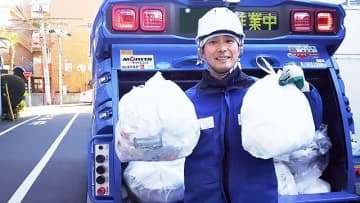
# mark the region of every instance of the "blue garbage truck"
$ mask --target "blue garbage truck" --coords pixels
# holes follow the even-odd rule
[[[294,63],[303,68],[306,79],[318,89],[323,101],[323,123],[328,126],[327,134],[332,144],[329,153],[328,164],[320,177],[331,185],[330,192],[279,196],[279,202],[353,202],[360,201],[360,159],[352,154],[351,136],[354,132],[354,125],[350,105],[340,73],[341,69],[334,58],[334,54],[345,37],[344,19],[346,14],[341,5],[322,1],[300,0],[138,0],[104,0],[99,9],[93,24],[91,35],[92,76],[94,83],[94,90],[92,136],[88,146],[88,200],[97,203],[122,203],[129,192],[123,181],[123,172],[127,164],[120,161],[115,152],[114,145],[115,126],[118,121],[118,104],[120,99],[135,86],[141,85],[159,71],[166,79],[175,81],[184,91],[200,80],[202,70],[206,69],[206,63],[198,64],[197,46],[194,39],[197,31],[197,21],[205,12],[214,7],[228,7],[238,15],[243,25],[246,36],[243,55],[241,61],[243,71],[256,77],[264,77],[264,72],[257,65],[256,59],[263,56],[275,69],[280,68],[289,63]],[[130,199],[125,202],[138,202]],[[258,173],[263,173],[260,167]]]

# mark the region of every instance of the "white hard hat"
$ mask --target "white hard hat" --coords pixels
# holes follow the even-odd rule
[[[234,35],[240,39],[237,41],[242,41],[245,35],[243,31],[243,27],[238,16],[234,12],[229,9],[225,7],[218,7],[210,10],[201,17],[198,22],[198,30],[197,35],[195,39],[200,48],[204,43],[200,43],[204,38],[217,33],[228,33]]]

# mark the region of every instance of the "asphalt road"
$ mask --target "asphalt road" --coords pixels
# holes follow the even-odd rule
[[[91,135],[91,105],[68,105],[66,106],[56,106],[34,107],[28,110],[19,118],[15,122],[3,121],[0,122],[0,198],[0,202],[18,203],[79,203],[86,202],[87,182],[87,145]]]

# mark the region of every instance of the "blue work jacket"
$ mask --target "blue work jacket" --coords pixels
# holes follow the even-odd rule
[[[191,203],[274,203],[278,201],[278,197],[277,180],[274,166],[273,159],[261,159],[254,157],[242,148],[241,131],[241,127],[238,123],[238,117],[244,96],[250,86],[255,82],[253,78],[245,74],[237,68],[223,80],[220,81],[213,78],[206,69],[204,70],[201,82],[186,91],[186,93],[193,103],[201,126],[201,134],[198,143],[191,154],[186,158],[185,165],[185,190],[184,203]],[[310,92],[306,94],[313,111],[314,120],[317,126],[321,124],[322,110],[322,105],[321,98],[316,89],[312,87]]]

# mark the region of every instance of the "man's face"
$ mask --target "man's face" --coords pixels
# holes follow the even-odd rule
[[[225,73],[232,69],[237,62],[238,61],[238,57],[240,53],[240,47],[236,40],[232,36],[223,35],[217,36],[212,38],[208,40],[200,51],[201,57],[206,60],[210,68],[214,71],[218,73]]]

